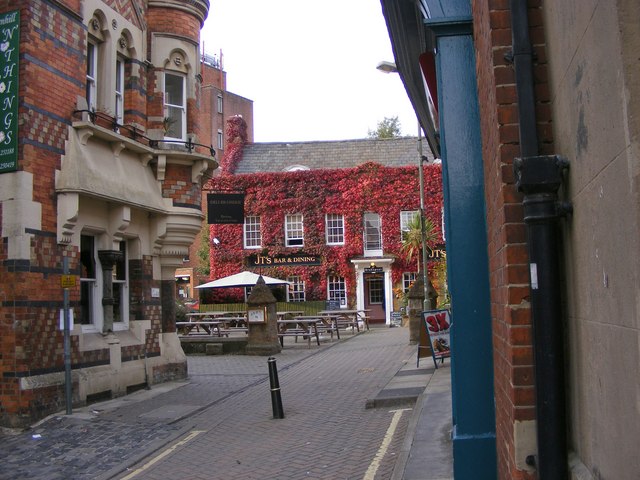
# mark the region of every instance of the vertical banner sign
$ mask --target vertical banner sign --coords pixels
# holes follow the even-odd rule
[[[18,157],[17,138],[18,114],[18,104],[19,42],[20,35],[19,28],[19,10],[0,15],[0,174],[17,170]]]

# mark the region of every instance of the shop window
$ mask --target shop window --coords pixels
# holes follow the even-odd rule
[[[325,218],[326,241],[327,245],[344,245],[344,216],[337,214],[327,214]]]
[[[290,284],[287,291],[287,301],[292,302],[301,302],[305,301],[305,283],[303,279],[299,276],[288,276],[287,280]]]
[[[244,248],[260,248],[262,240],[261,237],[261,220],[260,216],[249,216],[245,217],[244,226]]]
[[[298,247],[304,245],[304,239],[303,216],[302,214],[291,214],[285,216],[285,241],[287,247]]]

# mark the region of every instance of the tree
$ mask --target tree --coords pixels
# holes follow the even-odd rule
[[[421,217],[420,213],[417,213],[407,224],[408,230],[403,232],[401,250],[407,257],[409,263],[417,252],[418,256],[418,266],[417,270],[420,274],[421,266],[421,257],[423,241],[423,237]],[[434,225],[431,219],[424,217],[424,239],[427,245],[437,240],[437,233]]]
[[[369,130],[368,133],[368,137],[371,138],[384,139],[400,137],[401,135],[401,128],[400,123],[397,116],[393,117],[385,117],[382,121],[378,122],[377,128],[375,131]]]
[[[208,277],[210,273],[210,250],[209,225],[204,223],[200,235],[200,243],[196,253],[197,259],[197,263],[195,270],[198,275]]]

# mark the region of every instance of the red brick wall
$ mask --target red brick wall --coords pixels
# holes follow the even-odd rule
[[[508,0],[473,1],[474,28],[484,162],[493,331],[497,450],[499,479],[534,479],[533,475],[515,468],[514,428],[515,422],[535,419],[535,400],[532,337],[529,298],[528,256],[521,198],[515,186],[512,168],[513,158],[519,155],[519,140],[517,98],[513,68],[504,58],[511,49],[510,11]],[[541,153],[549,153],[552,149],[551,139],[549,97],[546,82],[546,62],[543,30],[541,22],[540,1],[529,1],[530,35],[537,57],[534,69],[536,85],[539,143]]]
[[[82,24],[82,2],[78,0],[62,0],[55,2],[16,0],[0,0],[0,13],[20,9],[19,152],[19,169],[33,174],[33,200],[42,206],[41,229],[27,231],[31,236],[31,254],[28,260],[7,260],[8,237],[0,237],[0,425],[22,426],[60,409],[65,398],[63,387],[49,387],[30,390],[20,390],[19,377],[64,371],[63,336],[58,327],[58,319],[63,297],[60,282],[63,255],[70,256],[70,272],[78,272],[78,250],[57,245],[57,205],[55,189],[55,171],[60,169],[69,125],[77,118],[73,116],[78,96],[84,96],[85,75],[86,31]],[[135,272],[132,264],[131,275],[132,298],[131,302],[132,318],[152,319],[152,328],[145,345],[123,349],[123,359],[160,354],[159,342],[161,310],[159,299],[149,299],[148,294],[152,286],[159,288],[161,283],[152,281],[152,263],[150,258],[144,258]],[[136,78],[127,85],[125,122],[136,122],[145,126],[148,113],[146,92],[148,79],[145,66],[136,61],[126,67],[137,73]],[[155,17],[148,19],[155,29],[189,37],[198,43],[200,23],[196,18],[179,11],[154,11]],[[167,177],[172,184],[165,192],[177,202],[200,206],[200,191],[191,181],[191,167],[168,166]],[[77,337],[72,337],[72,362],[74,368],[110,362],[108,349],[79,353]],[[139,23],[131,0],[105,0],[106,4],[121,12],[134,23]],[[180,370],[185,365],[170,365],[165,372],[154,373],[155,378],[185,375]],[[70,290],[71,305],[79,302],[79,287]],[[133,0],[144,16],[147,1]],[[185,186],[173,190],[178,180],[185,182]],[[162,104],[161,95],[152,106]]]

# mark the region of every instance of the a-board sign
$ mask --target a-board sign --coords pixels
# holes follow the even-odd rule
[[[392,311],[391,314],[391,322],[390,322],[392,326],[396,326],[398,327],[402,325],[402,319],[403,315],[401,311]]]
[[[341,300],[333,299],[332,300],[328,300],[325,302],[326,310],[338,310],[341,308],[340,301]]]
[[[418,350],[418,367],[420,358],[429,355],[429,350],[437,369],[437,359],[443,360],[451,355],[450,346],[450,334],[452,326],[451,318],[449,310],[444,309],[423,312],[422,317]]]

